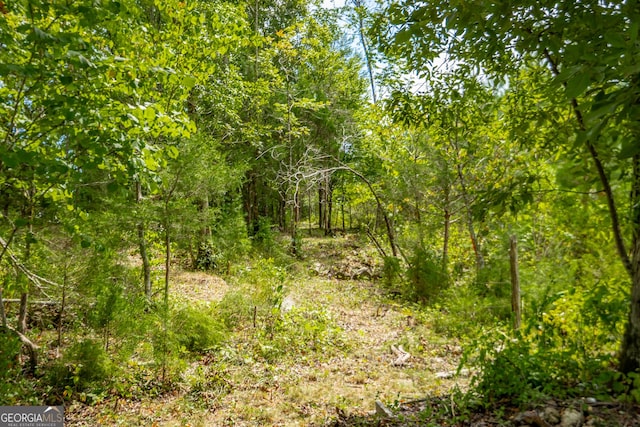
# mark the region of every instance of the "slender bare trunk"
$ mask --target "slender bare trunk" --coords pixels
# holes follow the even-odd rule
[[[342,228],[343,234],[346,230],[345,223],[345,207],[344,209],[345,203],[345,196],[343,192],[341,200],[341,214],[342,224]]]
[[[393,257],[398,257],[398,249],[395,238],[395,234],[393,225],[391,220],[384,209],[382,203],[382,201],[373,187],[371,183],[364,175],[357,171],[349,167],[343,166],[345,169],[353,174],[366,184],[374,198],[376,202],[377,210],[382,216],[384,220],[386,228],[387,236],[390,248],[391,248]]]
[[[17,331],[25,335],[27,328],[27,324],[28,302],[28,293],[26,292],[21,293],[19,313],[18,318],[17,327]]]
[[[444,231],[443,242],[442,265],[442,269],[446,274],[448,267],[448,258],[449,246],[450,234],[451,218],[451,214],[449,210],[445,208],[444,215]]]
[[[7,326],[6,314],[4,305],[3,294],[3,288],[0,287],[0,324],[3,328]]]
[[[332,227],[333,205],[333,191],[331,183],[331,177],[328,173],[327,175],[325,183],[326,188],[325,192],[326,204],[326,215],[325,234],[332,234]]]
[[[366,31],[364,27],[364,20],[365,8],[362,0],[352,0],[358,20],[358,28],[361,46],[363,50],[364,56],[369,78],[372,96],[373,103],[377,103],[375,84],[372,61],[365,35]]]
[[[140,255],[142,263],[142,267],[143,283],[145,295],[148,301],[151,301],[152,297],[151,272],[151,266],[147,250],[147,244],[145,235],[146,229],[144,218],[140,218],[137,225],[138,243]],[[136,204],[141,205],[143,200],[142,193],[142,186],[140,181],[136,181],[135,184]],[[141,216],[145,216],[143,212]]]
[[[514,330],[520,329],[521,323],[521,308],[520,283],[518,262],[517,241],[516,236],[512,235],[510,238],[510,261],[511,283],[512,288],[511,297],[512,312],[514,316]]]
[[[319,181],[318,188],[318,225],[321,230],[324,229],[325,217],[325,212],[324,205],[325,201],[324,190],[324,183]]]
[[[168,306],[169,292],[170,275],[171,261],[171,249],[170,232],[169,227],[170,225],[167,217],[165,224],[165,273],[164,296],[164,300],[165,306]]]
[[[621,348],[619,364],[621,372],[636,372],[640,367],[640,156],[636,155],[633,159],[633,179],[631,195],[633,238],[631,248],[631,255],[630,262],[632,270],[631,279],[632,279],[631,296],[628,319]]]
[[[62,330],[64,319],[64,313],[66,302],[66,290],[68,278],[67,273],[67,267],[65,267],[65,272],[63,280],[62,296],[60,309],[59,309],[57,329],[57,340],[58,352],[62,344]]]
[[[308,193],[308,232],[311,237],[312,231],[312,202],[311,191],[309,188]]]

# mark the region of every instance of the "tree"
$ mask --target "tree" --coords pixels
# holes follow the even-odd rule
[[[526,1],[515,3],[506,1],[486,2],[453,1],[445,4],[404,1],[390,1],[378,20],[377,39],[382,49],[390,55],[404,58],[411,69],[423,75],[431,72],[423,66],[431,63],[443,52],[471,73],[482,74],[496,82],[510,83],[523,69],[535,69],[546,73],[540,77],[539,96],[541,104],[554,106],[573,114],[573,131],[571,137],[557,141],[566,152],[582,151],[588,155],[589,161],[581,172],[595,185],[597,181],[604,191],[618,256],[631,280],[629,318],[620,351],[619,367],[622,372],[631,372],[640,368],[640,147],[637,142],[640,132],[636,119],[640,97],[640,67],[638,55],[640,8],[637,3],[620,1],[602,2],[591,0],[582,2]],[[625,206],[630,193],[628,215],[620,216],[620,206]]]
[[[13,269],[18,290],[23,292],[23,308],[19,324],[25,324],[28,290],[44,291],[43,283],[56,286],[32,259],[38,247],[56,246],[43,238],[46,230],[62,241],[52,230],[66,235],[83,248],[93,244],[85,235],[82,222],[90,213],[105,212],[107,207],[124,207],[123,198],[142,200],[145,190],[161,182],[160,170],[179,155],[176,141],[187,139],[196,131],[187,106],[194,87],[207,81],[214,70],[216,56],[226,54],[230,44],[240,44],[241,20],[233,7],[204,2],[148,2],[126,1],[95,4],[91,2],[48,2],[26,1],[13,3],[0,11],[0,191],[2,202],[2,216],[0,224],[0,272],[4,278]],[[145,223],[139,222],[138,227],[141,252],[146,248]],[[145,293],[151,294],[148,260],[146,264]],[[120,220],[132,212],[124,208]]]

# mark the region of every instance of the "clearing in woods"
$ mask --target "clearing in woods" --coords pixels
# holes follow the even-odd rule
[[[289,317],[302,323],[311,313],[322,318],[332,338],[329,343],[292,343],[296,350],[289,351],[285,340],[270,344],[283,347],[271,349],[256,337],[265,326],[260,322],[234,330],[229,340],[219,349],[191,364],[174,390],[154,398],[108,399],[96,405],[75,404],[68,408],[68,425],[247,426],[320,426],[328,423],[339,414],[367,414],[374,411],[374,401],[397,402],[448,393],[461,380],[454,377],[461,350],[457,343],[434,334],[428,320],[414,307],[391,299],[370,276],[380,268],[378,258],[370,247],[353,236],[304,239],[304,258],[288,269],[294,273],[287,283],[281,316],[298,313]],[[173,296],[198,301],[218,302],[234,288],[218,277],[206,274],[180,271],[175,274]],[[195,381],[188,378],[196,372],[201,380]],[[314,323],[305,324],[301,328],[315,328]]]

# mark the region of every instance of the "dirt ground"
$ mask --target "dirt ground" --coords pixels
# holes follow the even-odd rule
[[[224,367],[223,379],[216,384],[225,390],[219,393],[202,391],[195,397],[187,386],[157,397],[138,400],[109,399],[92,406],[77,403],[68,408],[67,425],[236,426],[289,426],[328,425],[346,416],[366,418],[374,413],[376,401],[392,402],[395,406],[427,396],[445,395],[456,385],[464,387],[465,378],[456,378],[454,374],[462,351],[459,345],[434,335],[429,325],[408,306],[389,299],[372,280],[380,266],[374,253],[348,238],[305,238],[305,257],[297,268],[303,271],[289,288],[283,307],[304,310],[322,309],[340,329],[346,347],[327,358],[324,354],[311,353],[301,358],[286,357],[273,361],[250,360],[246,363],[232,363]],[[173,293],[188,300],[213,302],[221,300],[230,287],[223,279],[206,273],[177,271],[173,278]],[[240,330],[229,345],[230,351],[242,351],[243,336]],[[189,369],[206,369],[207,357]]]

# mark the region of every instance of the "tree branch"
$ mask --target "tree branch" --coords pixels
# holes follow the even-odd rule
[[[609,212],[617,251],[626,270],[631,277],[633,277],[633,268],[622,235],[618,213],[612,188],[610,182],[596,148],[592,141],[587,138],[586,143],[587,148],[594,163],[606,197]],[[579,104],[576,98],[571,98],[571,105],[575,118],[581,131],[586,132],[587,128],[581,110],[580,112]],[[545,57],[549,64],[553,75],[557,77],[560,73],[557,65],[551,56],[547,48],[545,48],[544,53]],[[566,81],[562,83],[566,88]]]
[[[15,269],[23,273],[39,290],[43,295],[49,299],[53,300],[53,298],[45,292],[43,283],[49,285],[53,286],[60,287],[60,285],[43,277],[39,276],[28,269],[21,263],[18,260],[11,252],[9,248],[9,244],[5,240],[0,237],[0,246],[2,246],[3,252],[7,254],[9,258]]]

